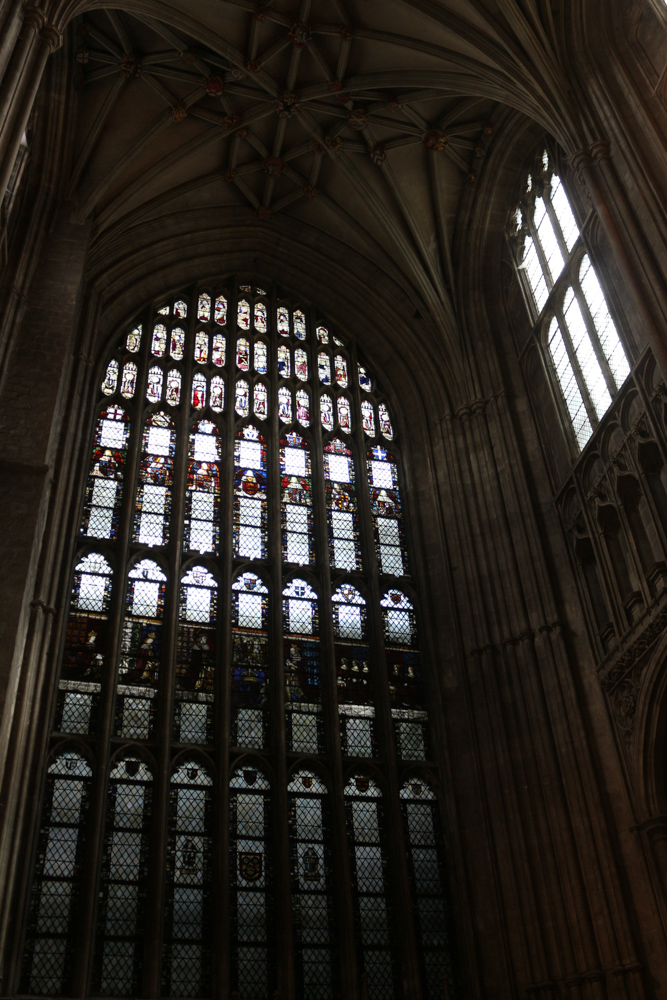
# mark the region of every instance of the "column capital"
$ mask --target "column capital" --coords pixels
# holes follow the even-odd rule
[[[39,33],[40,39],[46,42],[52,52],[56,51],[62,45],[63,37],[62,32],[53,23],[45,23],[42,27]]]
[[[45,17],[42,11],[30,3],[23,8],[23,26],[27,28],[32,29],[35,33],[39,32],[45,23]]]
[[[611,149],[609,141],[604,139],[594,141],[589,148],[590,155],[597,166],[602,160],[611,158]]]
[[[570,162],[581,181],[583,181],[583,172],[591,167],[593,163],[588,149],[583,148],[576,151],[570,155]]]

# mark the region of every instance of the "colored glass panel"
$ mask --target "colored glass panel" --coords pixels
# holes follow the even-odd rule
[[[176,300],[173,305],[173,316],[179,319],[187,317],[188,308],[187,303],[182,300]]]
[[[205,292],[201,292],[198,298],[197,313],[197,319],[201,322],[209,322],[211,317],[211,297]]]
[[[280,420],[285,423],[288,423],[292,421],[292,396],[291,392],[288,388],[283,386],[278,389],[278,415]]]
[[[215,304],[214,315],[215,322],[220,325],[226,325],[227,317],[227,299],[221,295],[216,298]]]
[[[130,361],[125,363],[123,369],[121,385],[121,395],[125,398],[129,399],[133,397],[136,389],[137,371],[137,367],[135,363]]]
[[[248,416],[249,410],[249,386],[247,381],[243,379],[239,379],[236,384],[235,391],[235,410],[238,415],[242,417]]]
[[[165,397],[168,404],[173,406],[179,404],[180,400],[182,379],[181,372],[176,369],[171,369],[167,375],[166,392]]]
[[[140,324],[128,333],[126,341],[126,349],[132,353],[137,353],[140,349],[142,333],[142,326]]]
[[[173,328],[171,333],[170,352],[171,357],[175,360],[182,360],[184,355],[185,331],[180,327]]]
[[[263,420],[267,418],[268,414],[268,391],[266,385],[259,381],[254,387],[254,395],[253,412],[258,418]]]
[[[211,380],[211,385],[210,389],[211,393],[210,398],[210,406],[213,411],[217,413],[223,412],[224,408],[224,380],[219,376],[214,376]]]
[[[213,336],[212,349],[212,361],[215,366],[220,367],[224,366],[226,362],[226,339],[224,335],[220,333],[215,333]]]
[[[337,399],[338,418],[340,429],[346,433],[350,433],[352,428],[351,408],[349,400],[346,397],[342,396]]]
[[[302,389],[296,391],[296,410],[298,422],[304,427],[308,427],[310,424],[310,398],[307,391]]]
[[[289,378],[291,374],[290,350],[288,346],[284,345],[278,345],[277,356],[278,373],[280,378]]]
[[[262,302],[258,302],[255,304],[254,315],[254,328],[259,333],[266,333],[267,329],[267,320],[268,314],[266,305]]]
[[[219,536],[220,482],[220,438],[214,424],[206,420],[202,420],[192,428],[189,441],[188,468],[185,501],[184,538],[184,548],[186,552],[212,553],[218,552]]]
[[[289,310],[286,306],[278,306],[277,311],[277,328],[279,336],[288,337],[290,332]]]
[[[101,387],[102,392],[106,395],[111,395],[116,391],[119,371],[119,366],[117,360],[111,360],[107,368]]]
[[[167,327],[162,323],[158,323],[154,325],[151,347],[151,353],[157,357],[162,357],[165,353],[167,341]]]
[[[316,329],[316,337],[318,342],[324,344],[329,344],[329,333],[327,329],[323,326],[318,326]]]
[[[318,354],[318,376],[320,381],[325,385],[331,385],[331,360],[326,352],[320,351]]]
[[[117,537],[124,471],[126,461],[130,427],[128,416],[120,406],[110,406],[99,413],[94,439],[90,470],[87,482],[81,528],[81,534],[91,538],[113,539]]]
[[[266,449],[264,438],[254,426],[248,425],[237,434],[235,445],[234,516],[234,552],[237,556],[252,559],[261,559],[266,557],[267,531],[267,504]]]
[[[334,362],[335,378],[337,383],[340,387],[345,388],[348,386],[348,372],[346,359],[342,355],[338,354],[335,357]]]
[[[200,364],[206,364],[208,360],[209,342],[208,334],[202,330],[198,330],[195,336],[194,351],[194,360]]]
[[[192,406],[196,409],[202,409],[206,406],[207,394],[207,382],[205,376],[200,372],[196,372],[193,376],[192,383],[191,398]]]
[[[254,346],[254,363],[255,371],[261,374],[266,374],[268,370],[268,352],[267,345],[262,341],[257,341]]]
[[[365,434],[370,437],[375,437],[375,418],[373,404],[367,400],[362,400],[361,404],[362,424]]]
[[[249,330],[250,326],[250,308],[249,304],[246,300],[242,299],[238,302],[237,315],[237,324],[240,329]]]
[[[161,399],[163,382],[163,370],[158,366],[154,366],[149,369],[147,380],[146,397],[152,403],[158,402]]]
[[[394,435],[393,429],[388,409],[384,403],[380,403],[378,406],[378,415],[380,430],[383,436],[388,440],[392,440]]]
[[[310,449],[304,439],[295,433],[289,433],[281,442],[280,460],[281,468],[281,514],[283,535],[282,540],[282,554],[285,562],[303,565],[314,562],[313,536],[312,488]]]
[[[293,319],[294,333],[297,339],[304,340],[306,339],[307,332],[306,327],[306,321],[304,313],[297,309],[293,314]]]
[[[236,354],[236,366],[242,371],[247,372],[250,368],[250,347],[249,342],[246,338],[241,338],[237,341]]]

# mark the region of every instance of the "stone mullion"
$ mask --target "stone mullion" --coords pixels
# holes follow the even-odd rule
[[[342,996],[354,1000],[359,999],[359,978],[354,930],[354,912],[351,894],[351,882],[344,799],[344,774],[340,736],[340,722],[335,660],[335,642],[331,596],[331,566],[324,471],[324,444],[320,412],[320,398],[317,363],[316,317],[312,310],[308,328],[311,399],[313,510],[316,567],[321,585],[319,606],[321,670],[321,697],[325,729],[327,756],[331,779],[330,798],[333,850],[333,891]]]
[[[150,346],[150,335],[142,336],[141,357],[137,375],[135,394],[130,407],[124,398],[117,403],[130,415],[130,435],[127,450],[127,460],[122,483],[122,506],[117,541],[112,543],[115,560],[111,606],[107,623],[108,644],[105,653],[105,676],[101,681],[97,746],[97,773],[94,779],[89,818],[89,843],[91,847],[82,883],[86,888],[80,900],[82,930],[79,966],[75,973],[75,995],[86,995],[90,992],[96,939],[97,890],[101,871],[107,800],[109,761],[114,748],[111,743],[118,673],[121,628],[124,615],[130,542],[134,518],[138,471],[141,452],[145,406],[144,390],[148,363],[147,358]],[[91,435],[86,460],[88,464],[82,483],[84,490],[90,471]],[[94,411],[96,417],[102,405],[97,387]],[[74,552],[81,549],[83,539],[78,535]],[[77,509],[79,524],[83,505],[79,502]],[[71,560],[70,586],[75,560]],[[149,314],[147,309],[144,315],[144,325]],[[119,365],[119,388],[122,369]],[[106,405],[114,405],[105,399]]]
[[[213,930],[212,965],[212,992],[214,1000],[229,996],[230,967],[229,840],[229,786],[231,723],[231,684],[232,634],[231,627],[233,560],[234,450],[235,440],[235,358],[232,317],[236,315],[236,284],[232,283],[225,289],[228,304],[227,325],[221,328],[213,322],[213,330],[223,332],[226,339],[226,362],[222,375],[225,382],[225,415],[218,418],[221,444],[219,549],[217,561],[219,573],[218,614],[214,726],[214,758],[217,769],[218,794],[216,798],[214,831],[217,835],[219,848],[213,860],[213,898],[218,901]],[[211,308],[214,309],[216,296],[211,289]]]
[[[278,383],[286,384],[293,396],[291,381],[279,379],[277,360],[278,339],[289,345],[289,338],[278,338],[276,322],[276,293],[273,285],[269,298],[269,395],[267,476],[268,494],[268,550],[271,585],[270,604],[270,630],[269,689],[272,714],[269,743],[272,747],[275,784],[272,790],[272,816],[274,831],[275,894],[277,985],[280,996],[290,1000],[294,996],[293,943],[290,896],[290,884],[285,717],[282,595],[283,584],[282,563],[280,489],[280,437],[283,429],[278,414]],[[290,375],[293,363],[293,351],[291,351]]]
[[[190,423],[190,395],[193,365],[194,322],[196,311],[195,291],[191,287],[188,291],[188,315],[186,324],[185,352],[180,407],[172,415],[176,428],[176,440],[169,535],[165,556],[168,566],[164,613],[162,653],[159,671],[158,699],[155,728],[157,745],[155,754],[157,766],[153,784],[154,789],[150,871],[147,913],[147,925],[155,930],[146,958],[144,985],[148,996],[160,996],[166,886],[166,861],[168,830],[168,807],[172,754],[172,729],[181,568],[183,552],[183,520]],[[171,316],[167,325],[166,356],[162,366],[166,380],[172,328],[178,322]],[[162,408],[164,400],[155,409]],[[164,412],[170,411],[165,403]]]
[[[616,482],[612,478],[612,466],[606,471],[605,476],[609,485],[609,493],[618,514],[622,530],[625,535],[626,544],[624,550],[628,556],[628,573],[631,579],[635,575],[644,604],[648,607],[652,600],[652,596],[646,573],[643,566],[633,531],[628,520],[625,505],[618,493]],[[638,507],[637,512],[641,518]]]
[[[526,801],[520,786],[527,786],[524,771],[530,752],[525,752],[519,734],[520,730],[516,704],[506,701],[502,718],[490,707],[503,704],[502,692],[507,690],[507,651],[521,639],[515,638],[517,633],[526,634],[528,627],[514,555],[508,536],[507,520],[503,517],[504,499],[494,470],[484,406],[481,402],[472,406],[472,416],[466,423],[470,463],[480,504],[480,522],[490,528],[489,535],[494,541],[484,548],[489,577],[499,579],[505,574],[504,598],[498,600],[497,609],[503,642],[501,649],[482,650],[480,662],[486,669],[485,692],[494,691],[488,702],[494,744],[515,760],[512,775],[498,777],[504,786],[503,811],[510,827],[515,827],[514,840],[522,839],[520,846],[507,844],[508,857],[512,857],[515,879],[515,889],[522,914],[528,909],[534,911],[539,904],[536,895],[540,880],[541,858],[531,856],[531,844],[535,841],[529,836],[534,801]],[[549,962],[545,951],[546,941],[542,938],[539,949],[526,947],[527,934],[519,948],[531,966],[531,975],[540,983],[548,978]],[[512,596],[520,599],[518,608]],[[520,771],[521,777],[517,778],[516,770]]]
[[[380,746],[381,766],[388,782],[382,803],[388,820],[387,840],[392,878],[391,894],[396,908],[394,912],[401,914],[401,933],[394,945],[399,953],[403,982],[407,989],[407,1000],[421,997],[420,966],[410,888],[405,862],[407,852],[399,796],[400,786],[387,675],[383,625],[380,605],[381,593],[366,461],[366,454],[371,445],[363,430],[356,344],[352,343],[349,351],[351,392],[353,401],[353,423],[352,434],[356,448],[356,486],[362,561],[362,572],[368,587],[369,596],[367,607],[369,640],[371,649],[371,666],[378,742]]]

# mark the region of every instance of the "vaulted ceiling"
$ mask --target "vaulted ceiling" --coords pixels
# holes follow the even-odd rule
[[[183,0],[169,5],[158,0],[129,0],[122,10],[97,8],[72,18],[69,28],[78,99],[77,128],[67,189],[81,221],[92,217],[97,235],[185,209],[231,208],[268,224],[277,219],[308,225],[405,276],[440,321],[453,323],[451,244],[461,198],[474,185],[493,133],[493,117],[499,103],[508,104],[544,124],[567,142],[568,101],[575,101],[559,54],[562,44],[555,4],[541,0],[346,0]]]

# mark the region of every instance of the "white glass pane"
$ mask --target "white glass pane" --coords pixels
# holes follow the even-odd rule
[[[402,555],[400,548],[391,546],[381,545],[380,550],[380,554],[381,572],[386,575],[401,576],[404,574],[404,569]]]
[[[387,632],[389,640],[406,644],[409,644],[411,639],[411,632],[409,614],[407,611],[389,609],[386,616],[387,626]]]
[[[289,628],[290,632],[296,633],[311,634],[312,630],[312,603],[293,599],[289,599],[288,604]]]
[[[106,579],[105,577],[83,573],[81,577],[81,582],[78,600],[78,609],[81,610],[102,612],[103,608]]]
[[[193,519],[202,520],[212,520],[214,515],[214,495],[212,494],[195,491],[192,495],[192,504],[191,511]]]
[[[202,461],[211,462],[216,461],[218,457],[217,450],[217,441],[214,434],[195,434],[194,441],[194,457],[195,461]]]
[[[332,511],[331,515],[332,527],[335,538],[353,539],[354,535],[354,526],[353,515],[349,513]]]
[[[532,238],[526,238],[524,257],[522,265],[537,304],[538,312],[541,312],[548,298],[549,293],[542,269],[538,254]]]
[[[190,538],[189,543],[190,549],[201,553],[214,551],[214,528],[211,520],[201,520],[203,521],[192,520],[190,528]]]
[[[241,593],[238,596],[238,622],[240,627],[245,628],[250,628],[261,629],[262,625],[262,596],[253,594]]]
[[[549,348],[560,386],[571,419],[574,432],[580,448],[584,447],[592,434],[592,429],[578,384],[567,353],[561,332],[556,320],[553,320],[549,338]]]
[[[361,607],[339,604],[338,606],[339,634],[341,638],[362,638],[362,630]]]
[[[564,240],[569,251],[571,251],[579,236],[579,230],[568,199],[560,179],[554,175],[552,179],[551,202],[558,220]]]
[[[308,529],[308,508],[292,504],[286,504],[286,521],[288,530],[303,533],[307,533]]]
[[[301,565],[306,565],[309,561],[309,553],[308,536],[304,534],[297,534],[289,532],[287,536],[287,561]]]
[[[630,373],[630,368],[615,325],[609,312],[603,292],[589,258],[585,256],[582,261],[580,272],[580,280],[583,293],[595,326],[603,353],[608,362],[617,387],[621,386]]]
[[[245,557],[250,559],[261,558],[262,545],[261,544],[261,528],[244,526],[242,525],[239,530],[239,547],[238,552],[239,556]]]
[[[307,476],[306,452],[301,449],[287,447],[285,450],[285,473],[289,475],[303,476]]]
[[[239,459],[238,462],[239,467],[251,469],[261,469],[261,453],[262,447],[260,443],[248,441],[240,441]]]
[[[142,544],[150,546],[161,546],[163,541],[163,534],[164,518],[162,514],[142,513],[141,515],[138,536],[138,541]]]
[[[157,616],[157,612],[159,589],[159,584],[155,582],[141,580],[134,582],[134,587],[132,603],[132,615],[153,618]]]
[[[356,557],[354,541],[338,538],[334,538],[333,542],[334,556],[334,567],[341,569],[352,570],[356,569]]]
[[[106,419],[102,421],[102,426],[100,438],[100,446],[108,448],[122,448],[124,445],[124,438],[125,434],[124,425],[121,421],[109,420]]]
[[[543,251],[546,257],[552,279],[554,283],[562,272],[564,265],[564,261],[551,220],[547,212],[544,201],[541,197],[536,199],[535,206],[534,222]]]
[[[340,455],[327,455],[329,478],[332,482],[350,483],[350,461],[347,457]]]
[[[152,426],[149,429],[147,445],[147,452],[152,455],[158,455],[169,456],[170,435],[171,433],[168,428],[164,428]]]
[[[204,622],[208,623],[210,619],[211,591],[201,588],[186,587],[186,605],[185,616],[188,621]]]
[[[381,488],[392,488],[392,472],[390,462],[372,461],[371,463],[372,485]]]
[[[602,370],[598,361],[578,302],[571,288],[566,295],[564,306],[564,314],[577,360],[598,418],[602,417],[611,404],[611,397]]]
[[[245,525],[249,525],[261,527],[262,501],[243,497],[239,499],[240,522]]]

